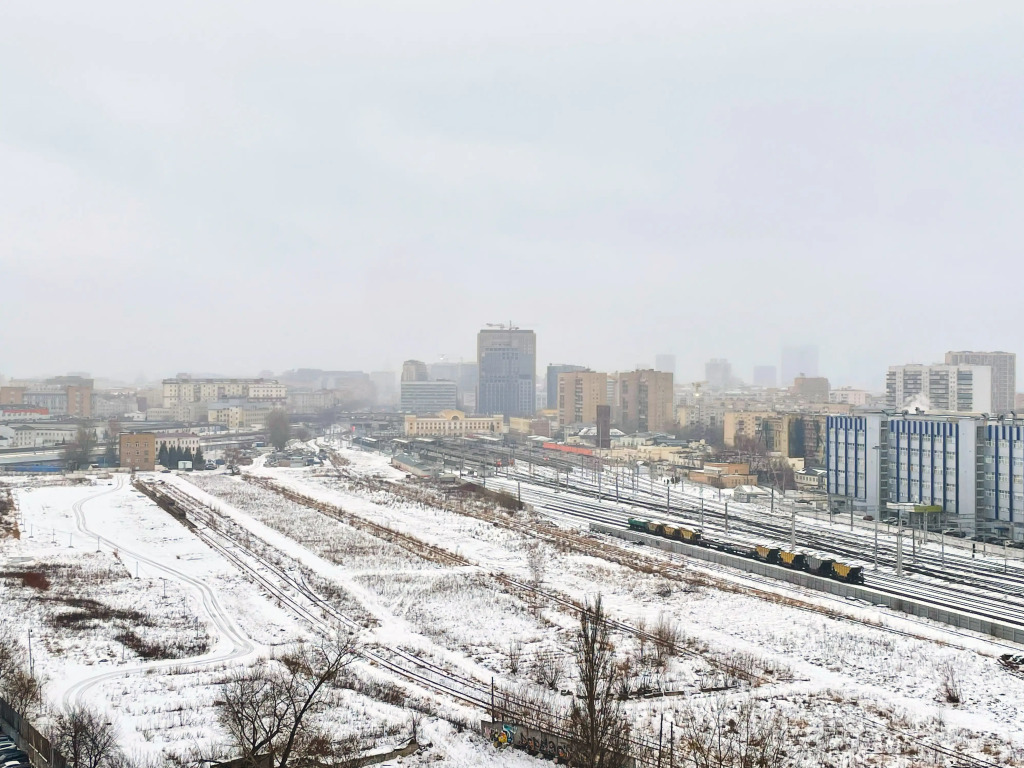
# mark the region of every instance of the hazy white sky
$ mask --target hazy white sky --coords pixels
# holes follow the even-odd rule
[[[789,1],[477,2],[48,2],[8,0],[0,5],[0,371],[10,376],[81,370],[130,378],[198,369],[242,373],[300,367],[381,369],[407,358],[473,357],[478,327],[509,319],[538,333],[538,362],[565,361],[616,370],[675,352],[683,376],[700,376],[706,358],[724,355],[745,379],[754,363],[776,363],[783,343],[817,343],[832,382],[880,386],[888,363],[936,361],[949,347],[1024,351],[1021,304],[1024,183],[1024,2]]]

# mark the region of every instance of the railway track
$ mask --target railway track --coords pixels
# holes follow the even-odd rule
[[[923,601],[944,609],[959,611],[1018,626],[1024,626],[1024,608],[1015,587],[1011,593],[1001,592],[995,595],[987,591],[988,586],[941,577],[940,571],[917,574],[933,580],[926,582],[897,577],[890,572],[875,569],[869,578],[870,586],[899,597]],[[523,481],[503,480],[489,480],[491,487],[500,487],[506,490],[521,490],[523,499],[538,508],[571,518],[624,526],[628,517],[636,514],[606,504],[593,501],[585,495],[562,489],[557,493],[546,487],[523,487]],[[764,526],[744,525],[744,518],[729,513],[729,532],[725,534],[723,521],[715,525],[716,510],[708,507],[705,511],[704,530],[721,528],[720,536],[740,540],[747,539],[752,542],[781,541],[788,539],[789,532]],[[798,546],[862,562],[864,553],[841,543],[837,545],[823,538],[806,544],[798,537]],[[646,503],[640,507],[655,517],[670,519],[700,527],[691,510],[672,507],[670,513]]]
[[[137,480],[137,487],[159,504],[162,497],[173,502],[175,508],[185,512],[188,525],[198,537],[229,560],[252,580],[313,628],[323,632],[331,631],[331,618],[355,633],[365,628],[358,621],[338,610],[312,588],[301,575],[297,578],[277,564],[246,546],[242,540],[225,532],[223,523],[231,523],[214,509],[175,487],[164,484],[159,489]],[[546,724],[556,720],[556,716],[523,699],[513,692],[451,671],[399,647],[389,646],[385,649],[359,648],[357,653],[366,661],[420,686],[449,696],[500,718],[502,712],[513,712],[520,718],[532,718],[535,723]],[[420,546],[431,549],[435,558],[456,565],[469,564],[465,559],[416,540]],[[656,638],[611,618],[605,622],[611,629],[643,635],[655,643]],[[641,739],[632,738],[640,754],[653,754],[652,744]],[[551,599],[568,608],[580,610],[579,606],[563,597],[547,593]],[[507,584],[532,589],[529,585],[508,578]],[[306,602],[297,599],[293,592],[301,593]]]
[[[415,554],[452,566],[481,567],[478,563],[400,531],[348,513],[337,507],[262,477],[245,474],[242,479],[279,494],[294,502],[314,509],[330,517],[394,543]],[[576,614],[584,610],[584,606],[565,596],[498,572],[488,571],[487,576],[510,591],[529,595]],[[605,544],[592,538],[551,529],[540,536],[554,543],[572,547],[592,555],[614,557],[623,562],[635,562],[635,556],[617,547]],[[752,685],[766,683],[761,677],[749,674],[722,660],[673,644],[671,649],[674,653],[699,659],[726,674],[739,678]],[[607,619],[606,623],[610,629],[632,636],[654,645],[665,645],[665,641],[655,634],[614,619]],[[520,530],[516,522],[495,512],[480,518],[503,527]],[[668,568],[683,576],[683,569],[660,561],[652,561],[650,573]]]
[[[297,578],[269,559],[253,551],[241,538],[229,535],[224,529],[225,519],[208,506],[170,485],[157,486],[138,480],[135,486],[159,504],[163,500],[169,500],[186,514],[190,528],[195,535],[233,564],[250,579],[311,627],[321,632],[333,630],[332,621],[355,633],[363,631],[366,627],[357,620],[338,610],[309,586],[301,576]],[[367,661],[398,676],[428,689],[445,694],[459,701],[489,711],[491,704],[491,689],[489,685],[451,672],[398,648],[388,648],[388,653],[370,648],[360,648],[357,653]],[[408,666],[431,672],[432,676],[410,670]],[[394,662],[393,656],[403,660],[404,664]]]
[[[888,731],[936,757],[942,756],[955,768],[996,768],[999,764],[985,759],[963,754],[962,752],[940,745],[929,739],[915,736],[885,721],[876,720],[860,713],[852,712],[854,716],[875,728]],[[539,530],[531,527],[516,526],[511,519],[497,514],[488,515],[477,512],[460,511],[460,513],[486,520],[505,527],[512,528],[539,538],[565,542],[567,538],[580,539],[578,534],[574,537],[559,529]],[[894,628],[877,627],[894,634],[918,638],[921,636]],[[604,546],[591,549],[587,552],[600,557],[606,549],[615,549],[622,553],[622,548]],[[591,518],[604,522],[623,522],[624,518],[609,518],[591,514]],[[669,563],[666,572],[680,574],[684,571],[678,564]],[[773,585],[777,583],[769,579],[761,579],[745,573],[744,578]],[[391,529],[380,527],[390,535],[397,533]],[[572,516],[578,518],[586,513],[575,512]],[[707,566],[714,568],[713,564],[701,563],[702,567]],[[527,500],[527,489],[524,489],[523,498]],[[342,467],[336,465],[340,473],[346,470]],[[630,553],[631,559],[636,560],[635,554]],[[1016,650],[1016,646],[1004,646]],[[839,618],[852,619],[840,615]],[[513,484],[508,490],[515,489]],[[815,610],[809,606],[806,610]],[[994,645],[1001,645],[992,640]],[[317,506],[320,502],[313,500]],[[587,539],[592,542],[596,540]]]

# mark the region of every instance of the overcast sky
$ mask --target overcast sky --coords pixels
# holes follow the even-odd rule
[[[398,367],[403,359],[473,358],[476,330],[487,322],[511,321],[538,332],[538,366],[561,360],[613,371],[675,352],[682,377],[701,376],[708,357],[728,357],[744,379],[757,363],[777,364],[784,343],[816,343],[832,384],[882,385],[886,364],[940,360],[946,348],[1024,350],[1024,214],[1024,2],[706,0],[453,2],[49,2],[6,0],[0,6],[0,373],[19,376],[80,370],[132,379],[192,370],[242,374],[301,367],[377,370]]]

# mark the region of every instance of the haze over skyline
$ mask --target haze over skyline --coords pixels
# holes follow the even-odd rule
[[[397,371],[403,359],[474,358],[475,333],[486,323],[508,322],[537,331],[538,369],[553,361],[623,371],[664,352],[677,355],[680,379],[702,378],[705,360],[724,356],[744,380],[756,364],[778,365],[781,346],[808,343],[821,347],[820,371],[836,385],[881,386],[888,364],[939,361],[948,349],[1024,351],[1018,299],[1001,288],[1021,282],[1021,241],[1024,10],[1019,3],[863,2],[840,8],[810,2],[562,3],[349,3],[97,4],[9,2],[0,7],[0,370],[9,377],[80,370],[129,380],[203,370],[239,374],[304,367]]]

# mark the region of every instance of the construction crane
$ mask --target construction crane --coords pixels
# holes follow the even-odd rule
[[[511,321],[508,323],[485,323],[485,326],[489,328],[498,328],[504,330],[514,331],[519,329],[518,326],[514,326]]]

